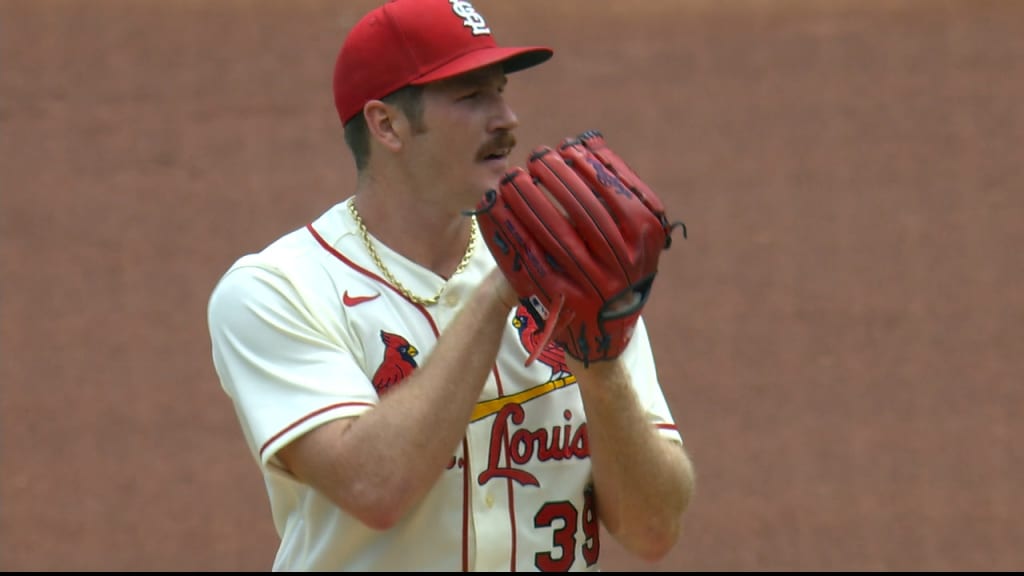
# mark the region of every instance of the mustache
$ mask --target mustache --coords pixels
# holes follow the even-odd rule
[[[513,133],[506,131],[504,131],[499,133],[485,144],[482,149],[486,155],[502,149],[507,149],[511,150],[515,148],[517,141]]]

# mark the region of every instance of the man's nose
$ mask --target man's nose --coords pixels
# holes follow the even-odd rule
[[[519,126],[519,122],[518,117],[512,108],[506,100],[502,99],[498,105],[498,109],[492,121],[491,130],[504,130],[509,131]]]

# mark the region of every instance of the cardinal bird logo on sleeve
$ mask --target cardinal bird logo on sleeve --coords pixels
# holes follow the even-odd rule
[[[417,367],[415,357],[419,351],[403,337],[397,334],[389,333],[381,330],[381,339],[385,346],[384,356],[382,362],[377,369],[372,378],[372,383],[380,397],[382,396],[406,377]]]
[[[520,341],[529,355],[534,352],[538,346],[537,329],[532,317],[524,306],[520,305],[517,309],[512,321],[513,326],[517,329]],[[570,374],[565,361],[564,350],[554,343],[550,341],[536,359],[551,368],[551,379],[557,379]]]

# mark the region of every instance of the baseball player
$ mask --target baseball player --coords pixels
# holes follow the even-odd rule
[[[489,22],[468,2],[455,0],[391,0],[368,13],[349,30],[334,67],[334,101],[358,170],[354,192],[307,225],[236,261],[214,287],[207,309],[214,365],[264,479],[280,543],[273,570],[420,571],[590,571],[600,569],[601,525],[637,558],[660,559],[676,544],[693,488],[693,470],[659,383],[645,325],[637,305],[608,323],[587,311],[593,294],[574,292],[574,278],[561,270],[563,287],[527,286],[496,253],[508,248],[530,258],[523,246],[497,246],[496,211],[485,211],[484,192],[509,194],[508,163],[518,119],[503,96],[509,74],[543,63],[553,55],[549,47],[499,47]],[[642,250],[631,258],[653,273],[656,255]],[[632,287],[636,281],[610,273],[595,282]],[[641,236],[664,238],[657,224],[647,226]],[[556,301],[537,297],[536,291],[565,293]],[[592,349],[579,332],[601,334]]]

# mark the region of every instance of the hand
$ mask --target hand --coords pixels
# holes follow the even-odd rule
[[[501,270],[496,268],[486,277],[481,285],[481,290],[487,290],[497,303],[505,310],[510,310],[518,306],[519,302],[517,294]]]

